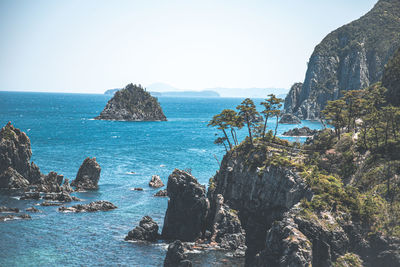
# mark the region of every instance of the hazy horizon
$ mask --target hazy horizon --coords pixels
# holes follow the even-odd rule
[[[208,90],[214,88],[289,88],[294,82],[303,82],[308,60],[314,48],[329,32],[362,16],[374,6],[376,0],[332,1],[310,0],[303,4],[296,0],[274,1],[167,1],[110,1],[100,0],[96,1],[0,0],[0,32],[3,37],[0,47],[0,91],[24,91],[102,93],[108,89],[124,87],[128,83],[148,85],[162,83],[181,90]]]

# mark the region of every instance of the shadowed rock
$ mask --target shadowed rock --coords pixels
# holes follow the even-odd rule
[[[22,214],[20,215],[10,215],[0,216],[0,221],[6,221],[18,219],[31,219],[31,216],[27,214]]]
[[[143,217],[138,226],[131,230],[125,238],[126,241],[131,240],[135,240],[148,241],[153,242],[157,240],[159,236],[158,231],[159,228],[157,224],[151,217],[147,216],[146,216],[144,217]]]
[[[180,240],[176,240],[176,241],[172,243],[168,246],[168,250],[164,262],[164,267],[190,267],[192,266],[192,262],[186,259],[187,258],[183,244]]]
[[[284,136],[312,136],[318,132],[318,130],[313,130],[307,127],[304,127],[300,128],[295,128],[290,130],[283,133]]]
[[[154,196],[159,197],[167,197],[168,195],[167,194],[167,190],[165,189],[163,190],[161,190],[157,192]]]
[[[299,118],[292,114],[287,113],[282,115],[280,120],[279,123],[286,124],[300,124],[301,122],[301,120]]]
[[[4,212],[19,213],[19,209],[17,208],[11,208],[3,206],[0,207],[0,212],[4,213]]]
[[[184,171],[175,169],[168,179],[167,191],[169,198],[168,206],[165,217],[162,233],[162,237],[168,240],[194,241],[200,237],[201,237],[205,230],[206,224],[206,219],[209,206],[209,202],[206,196],[205,187],[199,184],[195,177]]]
[[[100,178],[101,166],[96,162],[96,158],[91,158],[87,157],[83,162],[79,169],[75,180],[71,182],[71,186],[75,186],[79,191],[79,189],[92,190],[98,189],[98,182]]]

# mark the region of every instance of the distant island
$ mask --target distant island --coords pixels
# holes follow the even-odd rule
[[[140,85],[135,85],[131,83],[127,85],[124,89],[117,90],[112,98],[108,102],[106,106],[99,116],[95,117],[96,120],[107,120],[130,121],[166,121],[167,119],[163,112],[159,103],[155,97],[154,97]]]
[[[220,96],[217,92],[208,90],[203,90],[205,91],[178,91],[158,92],[149,92],[152,96],[157,97],[188,97],[197,98],[207,98],[220,97]],[[104,94],[109,95],[113,95],[118,91],[122,89],[110,89],[104,92]]]

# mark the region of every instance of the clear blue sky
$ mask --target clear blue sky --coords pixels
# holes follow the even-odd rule
[[[221,1],[215,0],[183,1],[131,0],[0,0],[0,90],[8,90],[101,93],[104,89],[121,87],[130,82],[145,84],[164,82],[183,89],[200,89],[214,87],[280,87],[289,88],[294,82],[303,81],[307,62],[315,46],[330,32],[340,26],[360,17],[373,7],[377,0],[245,0],[241,1],[231,0]]]

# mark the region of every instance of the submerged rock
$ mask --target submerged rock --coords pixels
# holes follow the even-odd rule
[[[108,102],[106,106],[99,116],[96,117],[97,120],[108,120],[131,121],[165,121],[167,120],[156,98],[150,95],[150,93],[145,91],[140,85],[138,86],[129,83],[124,89],[117,91],[113,97]]]
[[[284,136],[312,136],[319,132],[317,131],[319,130],[313,130],[307,127],[301,127],[303,128],[298,128],[290,129],[290,130],[283,133]]]
[[[40,204],[42,206],[61,206],[65,203],[60,202],[50,201],[45,201]]]
[[[162,238],[169,240],[194,241],[203,235],[206,227],[206,220],[209,207],[209,202],[206,196],[205,186],[199,184],[195,177],[184,171],[175,169],[168,179],[167,191],[169,197],[168,206],[165,217],[162,232]]]
[[[125,238],[126,241],[130,240],[134,240],[149,241],[153,242],[157,240],[159,236],[158,231],[159,228],[157,223],[150,217],[148,216],[144,216],[146,217],[143,217],[138,226],[131,230]]]
[[[279,123],[286,124],[300,124],[301,122],[301,120],[299,118],[292,114],[288,113],[282,115],[280,120]]]
[[[96,201],[88,204],[80,204],[69,207],[60,207],[58,210],[61,212],[88,212],[103,211],[107,211],[112,210],[117,208],[113,203],[106,201]]]
[[[66,192],[63,192],[59,193],[49,193],[44,195],[42,199],[49,200],[63,202],[81,201],[80,199],[74,196],[72,196]]]
[[[98,182],[100,178],[101,166],[96,162],[96,158],[91,158],[87,157],[83,162],[79,169],[75,180],[71,182],[71,186],[75,186],[79,191],[79,189],[92,190],[98,189]]]
[[[176,240],[168,246],[168,250],[164,262],[164,267],[190,267],[192,266],[192,262],[188,260],[187,259],[187,258],[183,244],[180,240]]]
[[[21,214],[19,215],[10,215],[0,216],[0,221],[6,221],[18,219],[31,219],[31,216],[27,214]]]
[[[40,210],[34,207],[29,207],[31,208],[27,208],[26,211],[28,212],[37,213],[42,212]]]
[[[167,197],[168,195],[167,196],[167,191],[165,188],[164,190],[160,190],[153,196],[158,197]]]
[[[164,186],[163,182],[162,181],[158,175],[153,175],[149,183],[149,186],[155,188],[159,188]]]
[[[0,207],[0,212],[2,213],[6,212],[15,213],[19,213],[19,209],[17,208],[11,208],[3,206]]]

